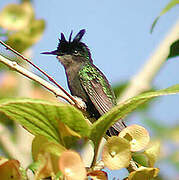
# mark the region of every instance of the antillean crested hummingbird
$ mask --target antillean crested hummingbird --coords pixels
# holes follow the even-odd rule
[[[87,45],[80,41],[85,33],[85,29],[81,29],[72,41],[72,31],[71,33],[68,42],[65,38],[64,34],[62,32],[60,41],[56,50],[49,52],[45,52],[41,54],[47,54],[56,55],[58,59],[64,67],[66,73],[68,84],[70,90],[72,95],[79,97],[85,102],[87,107],[86,109],[89,114],[91,118],[95,118],[96,120],[102,115],[109,111],[112,107],[116,105],[116,99],[113,91],[108,81],[103,73],[94,65],[92,60],[90,51]],[[107,132],[107,135],[111,136],[112,135],[118,135],[119,132],[126,127],[123,121],[120,120],[112,126]]]

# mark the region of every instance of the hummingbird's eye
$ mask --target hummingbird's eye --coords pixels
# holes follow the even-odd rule
[[[79,52],[76,50],[74,50],[73,54],[75,55],[79,55]]]

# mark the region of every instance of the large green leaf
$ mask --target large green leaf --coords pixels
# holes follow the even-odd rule
[[[120,104],[113,108],[107,113],[101,117],[93,124],[90,136],[94,143],[96,148],[97,148],[100,141],[103,135],[107,130],[110,126],[120,119],[122,119],[126,117],[129,113],[133,111],[140,105],[146,102],[155,97],[166,95],[179,93],[179,84],[174,86],[173,86],[166,89],[145,93],[142,94],[129,99],[123,103]]]
[[[39,41],[44,31],[45,27],[45,21],[41,19],[42,20],[37,20],[35,19],[31,21],[31,22],[27,27],[22,30],[16,32],[9,35],[7,40],[6,43],[10,46],[16,50],[20,52],[22,52],[27,49],[31,46]]]
[[[168,58],[172,58],[178,56],[179,56],[179,40],[176,40],[175,43],[174,41],[170,47],[170,52],[168,56]]]
[[[151,33],[152,33],[155,26],[160,17],[167,12],[172,8],[178,4],[179,4],[179,0],[171,0],[166,6],[160,13],[159,15],[154,21],[151,28]]]
[[[42,100],[28,99],[24,99],[21,98],[17,99],[9,99],[1,100],[0,103],[0,113],[2,113],[10,119],[15,121],[19,123],[23,126],[34,135],[41,135],[46,137],[50,140],[57,142],[59,142],[61,138],[59,130],[60,129],[59,125],[59,121],[65,125],[70,129],[76,133],[83,137],[88,136],[90,127],[89,126],[85,120],[84,116],[83,115],[79,110],[72,106],[67,104],[61,103],[50,102]]]
[[[0,26],[6,29],[11,31],[12,30],[16,30],[16,31],[24,29],[26,27],[27,27],[31,20],[34,16],[34,11],[31,4],[27,2],[26,3],[16,4],[10,4],[4,7],[0,13]]]

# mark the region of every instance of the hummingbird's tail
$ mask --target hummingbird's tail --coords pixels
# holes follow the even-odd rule
[[[118,136],[119,132],[117,131],[112,127],[110,127],[107,131],[106,133],[109,137],[114,136]]]
[[[108,136],[118,136],[118,135],[123,129],[127,127],[123,121],[121,120],[120,120],[117,122],[111,127],[109,129],[106,133]]]

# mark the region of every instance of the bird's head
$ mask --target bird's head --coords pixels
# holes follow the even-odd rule
[[[90,51],[86,44],[85,44],[82,42],[81,41],[82,38],[85,33],[85,29],[81,29],[78,34],[75,36],[73,40],[72,39],[72,31],[69,37],[69,40],[67,41],[63,33],[61,33],[61,39],[59,39],[59,43],[57,49],[53,51],[49,52],[44,52],[41,54],[46,54],[57,55],[57,57],[59,60],[64,66],[71,65],[74,63],[89,61],[92,62]]]

